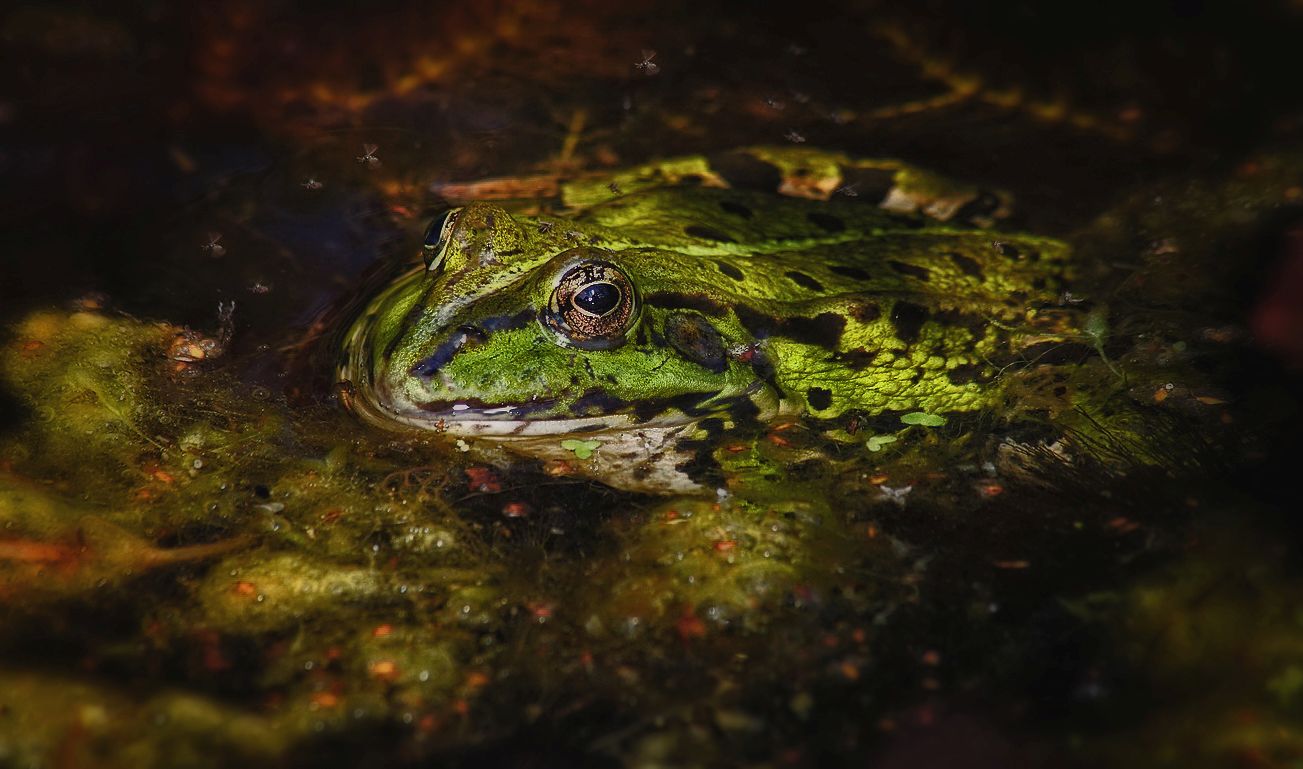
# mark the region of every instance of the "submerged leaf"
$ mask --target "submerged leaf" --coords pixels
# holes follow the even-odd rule
[[[909,425],[918,425],[928,427],[940,427],[945,425],[946,421],[945,417],[921,412],[912,412],[904,415],[901,418],[902,423]]]
[[[893,435],[873,435],[867,440],[866,445],[869,451],[874,452],[880,451],[887,445],[896,441],[897,437]]]
[[[587,440],[565,439],[560,444],[562,448],[573,452],[578,459],[586,459],[592,456],[593,451],[600,447],[601,442],[596,440]]]

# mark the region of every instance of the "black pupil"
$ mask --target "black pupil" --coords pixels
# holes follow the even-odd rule
[[[619,304],[621,297],[619,289],[610,283],[594,283],[584,288],[574,296],[573,303],[581,309],[598,316],[604,315],[611,311]]]

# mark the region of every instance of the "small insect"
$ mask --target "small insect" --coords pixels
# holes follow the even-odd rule
[[[803,135],[794,129],[789,129],[787,133],[784,136],[787,140],[793,143],[803,143],[807,140]]]
[[[656,57],[656,51],[647,49],[642,49],[642,59],[634,64],[635,69],[642,71],[645,75],[650,76],[656,75],[659,71],[659,66],[651,60]]]
[[[544,221],[540,221],[537,226],[538,234],[548,234],[555,226],[554,222]]]
[[[322,183],[313,177],[309,177],[300,184],[305,189],[312,191],[318,190],[324,187]]]
[[[849,197],[857,197],[859,193],[858,190],[858,184],[847,184],[837,188],[834,193]]]
[[[912,490],[912,485],[893,488],[883,485],[878,487],[880,494],[879,498],[880,500],[893,502],[903,509],[906,504],[906,498]]]
[[[366,165],[371,168],[379,167],[381,161],[375,154],[378,149],[378,145],[367,143],[362,144],[364,155],[356,157],[358,163]]]
[[[208,232],[208,241],[201,248],[207,255],[214,257],[220,257],[224,255],[226,251],[225,247],[219,244],[223,234],[216,232]]]
[[[619,184],[615,182],[611,182],[608,186],[609,191],[613,194],[618,195],[622,194]]]

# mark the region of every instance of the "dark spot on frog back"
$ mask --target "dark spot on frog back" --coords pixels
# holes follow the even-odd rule
[[[930,280],[930,271],[926,268],[919,266],[896,260],[889,260],[888,264],[892,269],[901,274],[926,282]]]
[[[812,277],[803,273],[796,271],[789,271],[784,274],[796,284],[801,287],[816,292],[824,292],[824,286]]]
[[[748,332],[758,339],[762,339],[772,336],[782,336],[804,344],[834,349],[839,345],[846,323],[846,318],[837,313],[827,312],[811,317],[799,316],[782,318],[771,316],[744,305],[738,305],[734,309],[739,321]]]
[[[735,266],[723,261],[717,260],[715,263],[720,272],[731,279],[738,281],[742,281],[745,277],[743,272]]]
[[[920,305],[904,301],[897,301],[892,308],[890,318],[897,335],[900,339],[908,344],[916,342],[919,338],[922,327],[929,317],[928,311]]]
[[[723,243],[734,243],[737,241],[728,234],[707,226],[696,224],[685,226],[684,232],[691,237]]]
[[[984,277],[982,269],[979,263],[972,258],[956,252],[950,252],[948,256],[960,271],[967,276],[972,277],[980,281]]]
[[[849,306],[849,314],[858,322],[866,324],[881,318],[881,309],[876,303],[870,302],[856,302]]]
[[[954,385],[963,385],[975,382],[984,382],[990,379],[985,370],[979,365],[968,364],[949,369],[946,373],[947,379]]]
[[[750,208],[740,203],[730,200],[724,200],[720,202],[720,207],[726,212],[747,219],[752,218],[754,214]]]

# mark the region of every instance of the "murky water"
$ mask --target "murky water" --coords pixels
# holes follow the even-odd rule
[[[1062,20],[1022,5],[980,13],[938,2],[906,12],[864,4],[819,4],[757,14],[728,6],[527,2],[349,10],[220,2],[192,12],[141,3],[117,11],[24,7],[0,15],[9,66],[0,111],[6,186],[0,290],[0,766],[560,765],[565,766],[1291,766],[1302,760],[1303,632],[1290,447],[1297,430],[1303,173],[1299,95],[1283,63],[1303,24],[1296,2],[1230,10],[1193,2],[1142,12],[1117,4]],[[1073,290],[1109,313],[1083,367],[1022,371],[1006,408],[908,428],[866,418],[852,448],[829,437],[847,424],[766,423],[727,434],[772,481],[704,496],[622,490],[586,476],[582,463],[521,457],[366,425],[342,405],[334,368],[340,334],[365,298],[418,259],[425,223],[459,190],[519,190],[671,156],[712,155],[755,144],[816,147],[860,157],[892,157],[1011,196],[1014,214],[999,226],[1065,238],[1075,250]],[[1110,396],[1077,409],[1055,387]]]

